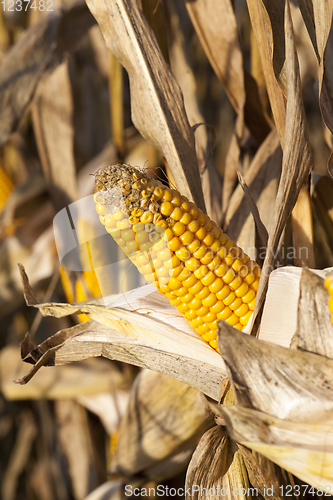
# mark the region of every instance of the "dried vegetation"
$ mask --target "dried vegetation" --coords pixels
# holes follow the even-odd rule
[[[331,32],[333,1],[306,0],[142,0],[140,7],[135,0],[92,0],[63,3],[53,0],[53,12],[39,11],[39,0],[10,12],[8,0],[0,14],[0,467],[0,495],[3,500],[94,500],[124,498],[124,484],[131,488],[188,488],[195,498],[221,498],[216,489],[224,490],[223,498],[256,498],[315,497],[333,493],[333,327],[323,272],[308,271],[333,266],[333,162],[331,157],[333,124],[333,38]],[[205,211],[263,268],[251,330],[247,336],[223,322],[219,325],[219,355],[198,337],[182,316],[149,285],[122,259],[115,246],[86,215],[95,208],[91,200],[96,169],[121,162],[137,165],[168,181]],[[69,205],[75,207],[76,255],[59,263],[52,223]],[[295,267],[272,270],[290,264]]]

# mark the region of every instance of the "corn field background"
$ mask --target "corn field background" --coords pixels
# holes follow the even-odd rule
[[[323,278],[308,271],[292,271],[299,281],[286,280],[283,292],[267,294],[270,273],[275,267],[288,266],[321,270],[333,266],[333,143],[333,69],[332,0],[141,0],[33,1],[3,0],[0,12],[0,496],[2,500],[99,500],[126,498],[124,485],[140,489],[140,496],[147,496],[142,488],[174,488],[174,498],[184,498],[179,489],[194,485],[225,488],[227,498],[314,498],[333,491],[333,414],[333,330]],[[80,245],[81,271],[60,264],[53,232],[53,218],[67,206],[93,194],[96,169],[124,162],[147,170],[150,175],[168,182],[200,207],[264,269],[257,297],[252,337],[222,325],[218,336],[221,356],[205,345],[201,353],[198,340],[188,325],[171,321],[172,312],[154,299],[128,294],[145,282],[124,259],[113,273],[106,270],[116,246],[95,245],[99,270],[91,268],[85,244]],[[78,230],[84,242],[94,240],[94,228],[83,223]],[[195,491],[191,498],[221,498],[221,495]],[[274,334],[284,337],[272,346],[254,338],[274,341]],[[245,488],[247,495],[232,493],[233,488]],[[108,312],[98,299],[107,296]],[[140,307],[151,312],[139,315]]]

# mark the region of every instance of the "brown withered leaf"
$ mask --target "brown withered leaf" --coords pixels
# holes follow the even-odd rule
[[[60,210],[77,198],[77,189],[75,168],[72,118],[73,110],[72,95],[68,71],[67,61],[60,65],[40,83],[32,110],[32,118],[37,146],[43,169],[56,210]]]
[[[291,215],[291,219],[293,243],[295,256],[294,257],[294,265],[300,267],[308,267],[313,269],[317,266],[315,265],[314,246],[313,220],[310,193],[307,186],[303,186],[301,190]]]
[[[331,321],[331,315],[328,302],[329,295],[324,285],[324,280],[307,269],[303,269],[300,286],[300,295],[298,311],[297,344],[298,348],[332,358],[333,358],[333,325]]]
[[[18,41],[8,53],[0,68],[0,145],[3,145],[17,126],[19,121],[26,111],[34,96],[38,84],[43,76],[52,70],[62,62],[66,53],[75,49],[82,37],[95,22],[84,2],[80,1],[54,11],[51,15],[47,16],[34,26],[25,31]]]
[[[282,160],[282,152],[275,128],[269,135],[258,150],[250,166],[244,174],[244,178],[253,196],[259,211],[260,217],[267,229],[270,225],[274,208],[277,190],[281,172]],[[256,258],[254,250],[255,238],[255,232],[254,221],[247,202],[241,184],[235,190],[230,200],[225,219],[225,224],[224,228],[226,232],[252,259]]]
[[[185,486],[189,493],[185,498],[204,499],[212,499],[216,500],[222,498],[230,499],[250,498],[248,477],[242,454],[239,450],[237,444],[230,440],[225,431],[219,426],[215,426],[204,434],[199,443],[193,455],[187,471]]]
[[[322,175],[316,183],[314,187],[312,198],[313,199],[317,217],[318,217],[320,222],[324,229],[325,235],[327,239],[329,245],[333,250],[333,182],[331,178]]]
[[[180,470],[186,467],[195,448],[198,440],[204,431],[213,424],[213,418],[205,408],[204,400],[198,391],[178,381],[149,370],[143,370],[137,377],[130,394],[129,404],[120,425],[117,442],[117,446],[111,468],[111,473],[129,476],[134,476],[139,473],[145,477],[149,477],[155,480],[171,477]]]
[[[269,237],[266,256],[264,262],[262,276],[259,285],[254,314],[254,323],[253,334],[257,333],[258,323],[255,321],[262,308],[267,288],[269,275],[273,268],[281,235],[290,214],[296,202],[299,193],[312,168],[313,161],[308,139],[301,88],[299,70],[289,6],[287,1],[285,8],[285,59],[284,63],[285,71],[283,75],[281,70],[280,79],[283,83],[286,78],[287,101],[283,145],[283,157],[281,177],[276,200],[276,204],[272,222],[269,232]]]
[[[333,361],[325,357],[312,353],[283,348],[257,339],[253,337],[237,331],[224,322],[219,322],[219,347],[220,353],[230,372],[230,377],[236,396],[237,403],[243,406],[256,409],[279,418],[293,420],[297,422],[310,422],[331,421],[333,417]]]
[[[173,177],[177,180],[177,187],[182,193],[195,201],[197,205],[204,210],[204,202],[194,144],[194,136],[186,115],[180,88],[168,67],[163,57],[153,32],[136,3],[126,0],[117,0],[105,3],[101,0],[88,0],[87,4],[99,24],[108,47],[120,61],[128,73],[130,82],[132,119],[134,124],[143,137],[162,152],[172,172]]]

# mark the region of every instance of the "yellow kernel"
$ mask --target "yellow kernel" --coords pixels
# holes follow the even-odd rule
[[[238,259],[234,260],[232,264],[232,268],[234,269],[236,273],[238,273],[244,264],[244,262]]]
[[[157,254],[158,259],[164,263],[166,261],[170,260],[171,256],[171,253],[169,248],[167,247],[162,250],[160,250]]]
[[[203,225],[206,223],[206,217],[201,210],[202,209],[199,209],[199,213],[198,218],[197,218],[200,224]]]
[[[219,227],[215,226],[214,225],[210,231],[214,238],[217,239],[218,239],[222,232],[222,231]]]
[[[242,299],[244,303],[249,303],[254,299],[256,294],[255,294],[254,290],[252,290],[250,289]]]
[[[211,312],[215,314],[217,314],[223,311],[225,307],[224,303],[221,301],[217,301],[210,309]]]
[[[148,181],[147,185],[146,186],[147,191],[152,192],[154,189],[154,185],[152,181]]]
[[[211,244],[211,248],[215,255],[216,254],[217,254],[220,248],[221,248],[220,241],[219,243],[218,239],[215,239],[212,245]]]
[[[329,275],[325,280],[325,282],[324,283],[326,288],[330,294],[333,294],[333,277]]]
[[[227,251],[226,247],[222,246],[218,251],[218,255],[222,260],[226,258],[227,252]]]
[[[140,221],[145,224],[150,224],[153,220],[153,213],[149,211],[147,211],[140,217]]]
[[[191,222],[192,218],[190,214],[185,211],[183,214],[182,218],[179,220],[186,225],[187,225]]]
[[[242,304],[240,307],[234,310],[235,313],[239,318],[244,316],[248,311],[249,309],[247,304]]]
[[[167,201],[166,201],[162,203],[160,208],[161,214],[162,214],[166,216],[170,216],[174,209],[173,205],[171,203]]]
[[[179,277],[183,269],[184,268],[180,265],[175,268],[171,269],[169,267],[168,271],[169,277],[176,278],[180,279],[179,278]]]
[[[200,266],[201,265],[199,259],[198,261],[195,257],[191,257],[186,261],[185,265],[190,271],[194,271],[197,270]]]
[[[216,305],[217,300],[216,295],[211,293],[202,301],[203,306],[204,306],[211,308],[215,303]]]
[[[175,252],[178,258],[182,261],[186,261],[190,258],[191,254],[187,248],[183,247],[180,248],[180,249]]]
[[[243,297],[247,292],[249,288],[250,287],[246,284],[248,283],[242,283],[235,291],[237,297]]]
[[[189,310],[183,315],[185,315],[186,319],[191,320],[195,319],[197,316],[195,311]],[[191,325],[194,329],[195,327],[196,326],[191,324]],[[192,321],[191,322],[192,324]]]
[[[214,272],[220,265],[221,263],[221,259],[217,256],[208,264],[208,268],[212,271]]]
[[[179,297],[182,297],[186,295],[187,293],[187,288],[183,287],[179,288],[178,290],[174,290],[174,294]]]
[[[212,271],[208,271],[208,272],[201,280],[201,281],[205,286],[209,286],[210,285],[214,282],[215,278],[216,278],[214,273]]]
[[[229,241],[229,237],[224,233],[222,231],[222,234],[218,237],[220,238],[218,238],[221,244],[224,245]]]
[[[213,243],[214,241],[214,237],[211,233],[207,233],[207,234],[203,240],[203,243],[208,247],[210,247]]]
[[[105,215],[105,206],[99,203],[97,204],[96,205],[96,212],[100,215]]]
[[[194,240],[194,236],[190,231],[186,231],[179,237],[183,244],[185,245],[189,245]]]
[[[190,293],[188,293],[188,289],[186,289],[186,293],[187,292],[182,298],[182,299],[184,303],[188,303],[192,301],[194,299],[194,295],[193,295]]]
[[[140,222],[140,219],[137,217],[131,216],[130,215],[129,220],[132,226],[133,225],[134,225]]]
[[[156,273],[159,279],[163,277],[167,277],[169,281],[170,278],[168,272],[168,268],[167,270],[164,266],[162,267],[154,262],[154,268],[156,269]]]
[[[104,222],[100,221],[106,226],[111,228],[115,228],[116,226],[116,220],[111,216],[106,216],[105,215]],[[101,217],[100,215],[100,219],[101,221]]]
[[[245,278],[244,276],[244,281],[249,285],[251,285],[253,282],[255,278],[254,274],[251,272],[249,272]]]
[[[153,250],[156,252],[162,251],[163,249],[167,247],[167,242],[165,240],[161,239],[158,242],[153,245]]]
[[[195,328],[199,325],[205,324],[204,323],[204,322],[202,318],[197,316],[197,310],[196,313],[196,318],[193,319],[192,322],[195,326]]]
[[[239,308],[242,304],[242,299],[240,298],[234,298],[236,299],[232,302],[233,303],[229,305],[230,309],[234,311]]]
[[[228,284],[232,282],[235,277],[235,271],[234,273],[233,269],[229,269],[226,273],[222,278],[225,283]]]
[[[162,196],[163,201],[170,202],[171,202],[171,201],[173,197],[173,196],[170,190],[169,189],[165,189],[163,193],[163,198]]]
[[[148,233],[144,232],[146,231],[142,231],[140,232],[136,232],[136,239],[138,244],[141,250],[141,244],[145,243],[149,241],[149,238]]]
[[[223,301],[223,303],[227,306],[228,306],[233,303],[236,298],[236,296],[234,292],[232,290],[228,295]]]
[[[188,231],[189,229],[192,233],[196,233],[199,230],[200,226],[199,222],[197,220],[193,220],[189,223],[188,224]]]
[[[164,266],[168,269],[174,269],[180,266],[180,262],[179,258],[175,255],[173,255],[170,259],[164,262]]]
[[[147,273],[149,274],[144,274],[144,276],[145,280],[151,283],[152,282],[158,279],[157,278],[157,277],[155,273]]]
[[[171,291],[170,286],[169,288],[168,284],[164,284],[166,285],[162,285],[160,288],[160,290],[163,294],[170,293]]]
[[[227,320],[226,318],[226,322],[232,326],[235,326],[238,322],[238,318],[236,314],[235,316],[234,312]]]
[[[246,326],[248,323],[253,313],[253,311],[249,310],[244,316],[239,319],[241,320],[239,320],[242,325]]]
[[[182,246],[182,244],[180,240],[175,236],[169,242],[169,247],[171,251],[175,252],[181,248]]]
[[[127,229],[129,230],[122,230],[121,233],[121,237],[125,242],[134,240],[134,233],[132,229]]]
[[[207,232],[210,232],[211,228],[212,230],[213,224],[211,220],[210,220],[208,216],[205,216],[206,222],[205,220],[204,226]]]
[[[209,327],[205,325],[199,325],[196,329],[197,332],[201,335],[202,335],[209,331]]]
[[[217,268],[214,272],[216,276],[221,277],[223,277],[226,273],[228,269],[228,266],[224,262],[219,266]]]
[[[204,287],[196,294],[196,298],[199,298],[197,299],[202,300],[206,298],[210,294],[209,289],[208,287]]]
[[[244,326],[240,323],[238,323],[233,327],[235,328],[241,331],[242,331],[243,327]]]
[[[212,261],[214,256],[212,251],[209,248],[203,257],[200,260],[203,265],[207,265]]]
[[[179,195],[174,196],[171,201],[171,203],[175,206],[179,207],[181,204],[181,199],[179,193],[177,194]]]
[[[142,190],[141,192],[141,196],[145,198],[149,198],[150,197],[150,193],[146,190]]]
[[[253,311],[255,306],[255,298],[250,302],[249,301],[248,306],[251,311]]]
[[[259,284],[259,280],[255,280],[250,286],[250,288],[254,290],[256,292],[257,292]]]
[[[207,251],[207,247],[204,245],[200,244],[200,245],[193,254],[196,258],[200,259],[205,255]],[[198,239],[197,241],[199,241]]]
[[[202,334],[202,338],[212,346],[216,344],[217,346],[216,335],[216,331],[214,331],[214,332],[210,330],[210,331],[203,335]]]
[[[215,321],[209,322],[207,323],[207,327],[208,326],[210,330],[217,330],[218,328],[217,323],[217,319],[213,320]],[[208,314],[207,316],[203,317],[205,318],[209,316]],[[215,317],[216,319],[216,315],[214,315]]]
[[[227,298],[230,293],[230,289],[228,285],[224,285],[224,286],[216,295],[218,299],[219,300],[223,301],[226,297]]]
[[[221,290],[225,284],[221,278],[215,278],[214,282],[209,286],[209,289],[211,293],[215,293],[215,294]]]
[[[180,297],[177,297],[173,298],[168,299],[170,300],[170,304],[174,306],[177,306],[181,304],[182,302],[181,303],[181,299]]]
[[[141,243],[140,246],[140,252],[145,252],[150,250],[151,248],[151,242],[149,240],[149,235],[148,237],[148,241],[144,243]]]
[[[177,208],[174,208],[170,215],[171,218],[177,221],[179,221],[182,217],[184,213],[182,209],[179,207],[175,207]]]
[[[199,240],[195,239],[188,245],[189,252],[190,251],[193,255],[195,251],[201,246],[201,242]]]
[[[147,184],[147,180],[145,178],[141,178],[140,181],[140,183],[144,186],[148,185]]]
[[[182,272],[178,275],[178,279],[183,282],[190,278],[192,275],[191,271],[190,271],[185,267],[180,271]],[[185,286],[187,285],[182,285]]]
[[[199,212],[198,210],[192,202],[190,204],[191,208],[190,208],[189,212],[193,218],[193,219],[197,219],[198,215],[199,217]]]
[[[187,201],[183,201],[182,205],[181,203],[181,207],[182,207],[184,211],[189,212],[191,207],[190,206],[190,205],[187,199],[184,197],[182,198],[187,200]]]
[[[141,188],[141,184],[140,183],[136,181],[136,183],[135,181],[132,185],[132,189],[136,190]]]
[[[201,282],[202,281],[197,280],[196,284],[191,287],[188,288],[189,293],[193,294],[195,297],[204,287]]]
[[[192,310],[196,310],[202,307],[202,301],[198,299],[195,297],[189,304],[189,308]]]
[[[205,316],[207,313],[208,315],[209,309],[206,307],[203,306],[198,309],[197,310],[197,315],[200,317]]]
[[[202,227],[201,227],[197,230],[199,231],[196,231],[195,235],[197,239],[202,240],[204,239],[207,233],[205,229]]]
[[[131,240],[133,241],[127,241],[126,247],[127,253],[131,257],[132,257],[137,253],[137,249],[135,240]]]
[[[229,307],[225,307],[223,311],[222,312],[217,314],[217,319],[221,319],[225,320],[231,316],[232,312],[232,311]]]
[[[191,274],[191,276],[182,282],[182,285],[188,288],[194,287],[198,281],[194,274]]]
[[[168,290],[170,290],[169,286],[168,288],[168,283],[170,279],[170,277],[169,276],[165,277],[163,276],[159,276],[158,279],[159,287],[159,291],[162,291],[162,293],[165,293],[161,290],[167,287]]]
[[[236,276],[235,278],[229,285],[231,289],[236,290],[242,283],[243,282],[241,277],[240,276]]]
[[[129,219],[125,218],[127,219],[125,219],[118,221],[117,221],[116,225],[117,229],[121,229],[120,230],[129,228],[131,225],[129,221]]]
[[[225,257],[225,259],[224,260],[229,267],[232,267],[232,265],[234,262],[235,258],[229,254]]]
[[[183,234],[186,228],[186,227],[183,223],[179,222],[176,222],[172,228],[173,231],[176,236],[179,236]]]
[[[172,291],[173,290],[177,290],[181,288],[182,287],[182,283],[179,279],[175,278],[171,278],[168,284]]]
[[[207,274],[209,272],[207,266],[201,265],[195,272],[194,270],[194,274],[196,278],[202,280]]]
[[[146,274],[151,273],[154,268],[153,267],[150,263],[145,264],[140,266],[140,271],[142,274]]]
[[[218,350],[218,343],[216,339],[212,340],[209,343],[213,349],[214,348],[217,352]]]
[[[156,199],[161,199],[163,195],[163,190],[159,187],[155,187],[154,191],[153,192],[154,196],[155,194]]]

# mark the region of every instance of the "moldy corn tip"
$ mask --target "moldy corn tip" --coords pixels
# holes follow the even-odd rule
[[[217,351],[217,322],[222,319],[239,330],[243,329],[248,322],[253,312],[260,275],[260,268],[206,215],[194,204],[176,190],[171,189],[155,179],[150,179],[138,170],[128,164],[106,167],[98,170],[95,175],[95,195],[96,209],[105,228],[148,281],[154,285],[184,316],[197,333]]]

